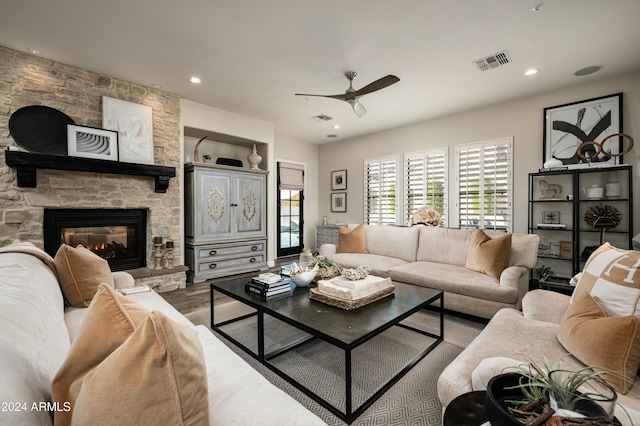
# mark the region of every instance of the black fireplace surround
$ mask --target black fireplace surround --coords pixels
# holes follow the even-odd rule
[[[44,250],[53,257],[63,242],[73,246],[81,244],[107,260],[112,271],[119,271],[146,267],[147,209],[45,209],[43,222]]]

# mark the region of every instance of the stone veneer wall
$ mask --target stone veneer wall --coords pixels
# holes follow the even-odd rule
[[[180,210],[181,206],[179,178],[181,174],[179,133],[180,105],[178,96],[24,53],[0,46],[0,146],[2,150],[0,165],[0,247],[18,241],[29,241],[43,248],[43,213],[45,208],[148,208],[148,239],[147,258],[148,266],[152,267],[152,236],[159,236],[176,241],[175,252],[180,253]],[[37,169],[37,188],[21,188],[17,186],[15,169],[6,165],[3,152],[9,147],[19,147],[9,133],[8,122],[12,113],[22,107],[30,105],[44,105],[63,111],[79,125],[102,127],[102,95],[152,107],[153,115],[154,150],[155,164],[176,167],[176,177],[171,179],[167,193],[155,193],[153,177]]]

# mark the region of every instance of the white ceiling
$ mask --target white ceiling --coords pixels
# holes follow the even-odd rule
[[[640,70],[640,0],[329,0],[319,1],[297,0],[107,0],[2,0],[0,7],[0,45],[23,51],[28,47],[38,49],[43,57],[147,86],[154,84],[183,98],[275,124],[276,134],[312,143],[326,143],[569,86]],[[349,86],[343,73],[350,70],[359,72],[353,84],[356,89],[390,73],[399,76],[401,82],[361,98],[369,113],[359,119],[347,103],[333,99],[296,97],[293,93],[340,94]],[[512,63],[484,72],[477,70],[474,60],[505,50],[509,51]],[[603,65],[604,69],[590,76],[574,77],[575,70],[592,65]],[[310,117],[323,113],[335,118],[328,122],[313,121]],[[540,68],[540,73],[532,78],[522,75],[530,67]],[[202,83],[194,86],[187,79],[192,75],[200,76]],[[334,132],[339,139],[325,137]],[[531,9],[541,3],[539,12]]]

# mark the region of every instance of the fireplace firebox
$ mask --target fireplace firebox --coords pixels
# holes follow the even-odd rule
[[[118,271],[146,267],[147,209],[44,209],[44,250],[54,257],[62,242],[75,247],[80,244],[108,261],[112,271]]]

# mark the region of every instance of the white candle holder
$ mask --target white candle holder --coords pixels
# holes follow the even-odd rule
[[[162,244],[154,244],[155,248],[155,251],[153,255],[154,259],[154,269],[157,270],[162,269],[162,260],[163,256],[162,249]]]

